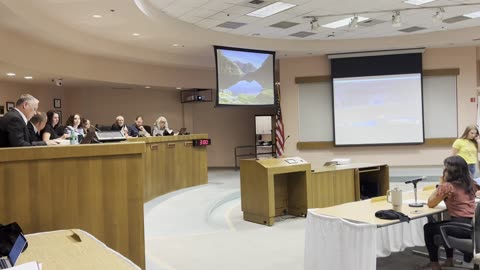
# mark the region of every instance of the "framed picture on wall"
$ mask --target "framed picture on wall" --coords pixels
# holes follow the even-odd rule
[[[62,111],[60,110],[56,110],[57,114],[58,112],[59,118],[59,124],[62,124]]]
[[[5,113],[5,107],[4,106],[0,106],[0,116],[3,116]]]
[[[12,110],[15,106],[15,103],[13,102],[6,102],[7,111],[8,111]]]
[[[61,99],[54,99],[54,108],[61,108]]]

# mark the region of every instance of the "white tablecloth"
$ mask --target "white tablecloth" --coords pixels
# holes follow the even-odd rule
[[[419,246],[424,246],[423,225],[427,222],[427,218],[422,218],[410,221],[410,223],[401,223],[376,229],[376,225],[371,224],[355,223],[339,218],[316,214],[309,210],[306,223],[305,248],[305,259],[304,270],[311,270],[326,269],[333,270],[337,269],[376,270],[376,256],[381,257],[388,256],[392,252],[403,251],[406,247]]]

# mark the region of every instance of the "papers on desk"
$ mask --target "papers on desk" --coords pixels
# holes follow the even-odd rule
[[[8,269],[17,270],[42,270],[42,264],[35,261],[31,261],[33,262],[30,262],[15,266]]]

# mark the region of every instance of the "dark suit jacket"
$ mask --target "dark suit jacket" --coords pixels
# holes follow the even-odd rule
[[[30,121],[27,123],[27,127],[29,131],[30,142],[35,146],[40,145],[46,145],[46,143],[42,141],[42,137],[41,137],[40,133],[36,133],[33,125]]]
[[[10,147],[29,146],[34,145],[31,143],[28,129],[21,115],[17,110],[13,109],[6,114],[0,120],[0,147]]]

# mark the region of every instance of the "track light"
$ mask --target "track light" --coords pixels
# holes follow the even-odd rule
[[[314,31],[318,30],[318,29],[320,26],[317,18],[315,17],[314,16],[310,22],[311,26],[311,30]]]
[[[349,28],[352,29],[354,29],[358,27],[358,21],[359,19],[357,15],[354,15],[354,16],[351,20],[349,24]]]
[[[394,27],[398,27],[402,26],[402,23],[400,15],[400,11],[394,11],[392,17],[392,26]]]
[[[444,15],[445,11],[444,8],[438,8],[436,12],[433,16],[432,19],[434,23],[438,23],[442,22]]]

